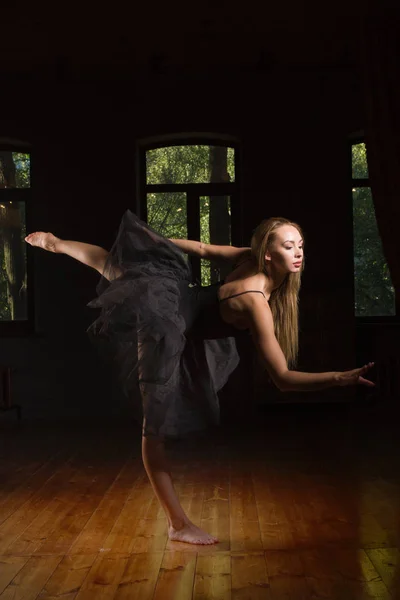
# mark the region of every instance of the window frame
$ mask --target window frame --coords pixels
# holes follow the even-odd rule
[[[178,134],[171,136],[164,136],[139,140],[137,147],[137,195],[136,212],[143,221],[147,222],[147,193],[181,192],[186,194],[187,202],[187,217],[188,239],[200,240],[200,203],[196,201],[202,196],[229,196],[231,209],[231,245],[236,246],[243,246],[243,222],[242,207],[240,201],[241,180],[240,175],[241,154],[239,140],[230,136],[224,136],[217,134]],[[197,145],[229,147],[234,149],[235,155],[235,178],[234,182],[216,183],[151,184],[147,184],[146,177],[146,152],[153,149],[187,145]],[[201,280],[201,262],[199,258],[190,255],[190,258],[194,279]]]
[[[7,337],[17,337],[29,335],[35,333],[35,319],[34,300],[32,291],[32,287],[34,282],[33,275],[33,256],[27,247],[26,258],[26,271],[27,283],[26,300],[27,318],[23,320],[7,321],[0,320],[0,335],[2,338]],[[33,190],[32,178],[33,168],[32,170],[33,154],[30,144],[23,142],[2,142],[0,139],[0,150],[5,151],[18,152],[30,155],[30,188],[20,188],[0,189],[0,201],[7,202],[24,202],[25,206],[25,218],[26,232],[30,231],[30,219]]]
[[[362,187],[367,187],[371,189],[371,196],[372,192],[370,178],[353,178],[352,167],[352,146],[363,143],[366,144],[365,136],[363,131],[349,137],[348,154],[349,158],[348,163],[350,166],[349,172],[350,184],[350,194],[352,214],[352,222],[354,228],[353,211],[353,188]],[[354,232],[352,237],[353,280],[353,298],[354,316],[357,323],[361,325],[398,323],[400,320],[400,316],[396,312],[394,315],[370,316],[359,316],[355,314],[355,291],[354,268]]]

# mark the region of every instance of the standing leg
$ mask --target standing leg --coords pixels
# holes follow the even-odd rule
[[[168,534],[170,539],[195,544],[212,544],[218,542],[217,538],[210,535],[193,524],[186,515],[181,505],[174,489],[168,463],[165,452],[164,442],[162,438],[155,436],[142,436],[142,456],[144,465],[151,484],[156,495],[167,516],[168,522]]]
[[[219,540],[208,534],[193,524],[184,512],[174,489],[170,472],[167,462],[163,439],[155,436],[142,436],[142,456],[144,465],[153,489],[167,516],[169,526],[168,533],[170,539],[195,544],[213,544]],[[47,232],[35,232],[25,237],[26,242],[33,246],[37,246],[50,252],[66,254],[88,266],[96,270],[108,279],[112,279],[122,274],[115,268],[112,273],[105,273],[104,269],[108,255],[107,251],[101,247],[79,242],[62,240]]]

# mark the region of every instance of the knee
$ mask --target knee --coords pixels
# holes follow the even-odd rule
[[[142,434],[142,446],[148,449],[154,449],[164,445],[164,438],[160,436],[148,434]]]

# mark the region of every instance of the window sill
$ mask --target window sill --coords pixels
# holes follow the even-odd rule
[[[387,326],[400,325],[400,315],[394,315],[392,316],[382,316],[360,317],[355,317],[356,323],[356,327],[372,326],[374,325]]]
[[[33,323],[26,321],[7,321],[9,322],[3,321],[5,322],[0,322],[0,336],[2,339],[6,338],[23,337],[41,337],[41,334],[38,334],[35,330]]]

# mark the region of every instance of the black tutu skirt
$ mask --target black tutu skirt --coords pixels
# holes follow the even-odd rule
[[[106,355],[113,363],[124,392],[131,398],[143,425],[143,435],[157,435],[169,438],[184,437],[193,432],[219,424],[219,402],[217,393],[224,385],[239,361],[235,337],[243,332],[221,320],[218,303],[218,290],[222,282],[203,287],[195,283],[187,256],[173,243],[155,231],[130,211],[126,211],[122,219],[116,239],[110,252],[104,272],[110,278],[102,277],[97,288],[98,297],[89,303],[89,307],[100,308],[99,316],[88,329],[91,339],[102,348],[106,348]]]

